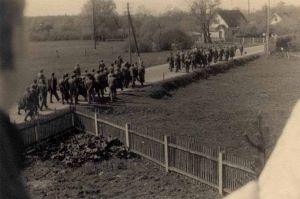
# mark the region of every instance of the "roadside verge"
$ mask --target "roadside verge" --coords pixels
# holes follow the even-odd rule
[[[206,79],[214,75],[225,72],[232,68],[242,66],[261,57],[260,53],[254,55],[250,55],[236,59],[228,61],[229,62],[221,62],[210,66],[205,68],[200,68],[192,72],[182,75],[168,79],[155,83],[152,84],[149,90],[149,95],[151,98],[160,99],[164,97],[165,96],[171,96],[170,92],[175,90],[202,79]]]

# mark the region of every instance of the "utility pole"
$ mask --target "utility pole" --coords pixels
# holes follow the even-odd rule
[[[268,0],[267,11],[267,24],[266,39],[266,51],[267,57],[270,53],[270,10],[271,4],[270,0]]]
[[[95,8],[96,10],[95,5],[95,0],[92,0],[92,9],[93,25],[93,33],[94,45],[94,49],[98,48],[97,47],[97,28],[96,21],[96,17]]]
[[[250,17],[250,0],[248,0],[248,17]]]
[[[130,25],[131,27],[130,20],[130,10],[129,1],[127,4],[127,8],[128,22],[128,33],[129,47],[130,64],[132,64],[132,58],[131,43],[131,30]]]

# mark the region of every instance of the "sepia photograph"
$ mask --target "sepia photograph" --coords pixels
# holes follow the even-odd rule
[[[300,199],[300,0],[64,0],[0,0],[0,199],[195,199]]]

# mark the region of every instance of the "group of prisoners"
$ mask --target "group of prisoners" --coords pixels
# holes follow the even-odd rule
[[[32,85],[27,88],[25,93],[19,102],[18,107],[18,114],[22,114],[19,111],[24,110],[26,114],[24,120],[33,119],[38,113],[38,112],[48,108],[47,102],[49,93],[50,97],[50,103],[53,103],[53,96],[63,104],[77,104],[81,95],[88,104],[95,103],[107,98],[104,96],[107,95],[110,101],[115,101],[117,94],[117,89],[123,90],[124,88],[135,87],[138,80],[143,87],[145,80],[145,68],[143,62],[132,64],[125,62],[121,56],[117,56],[119,57],[109,66],[106,65],[103,60],[100,61],[98,69],[91,69],[91,71],[85,70],[83,73],[79,64],[77,64],[71,74],[67,73],[63,74],[62,78],[58,80],[54,72],[47,80],[42,69],[38,74],[36,79],[34,79]],[[193,70],[199,67],[206,67],[213,63],[220,61],[228,61],[236,56],[236,54],[239,50],[242,56],[244,49],[242,45],[238,47],[231,45],[232,46],[219,47],[197,48],[185,51],[179,51],[175,53],[171,52],[167,60],[169,64],[169,68],[171,72],[173,71],[177,72],[185,69],[187,73],[190,72],[190,68]],[[60,96],[58,95],[58,91],[60,91]]]
[[[171,52],[170,55],[167,60],[169,64],[169,68],[171,72],[173,71],[177,72],[184,69],[184,67],[187,73],[191,70],[190,69],[194,70],[198,67],[206,67],[213,63],[215,63],[219,61],[229,61],[229,60],[234,58],[235,57],[237,52],[241,52],[240,53],[242,56],[244,52],[244,48],[243,45],[229,45],[225,46],[211,46],[204,48],[203,47],[199,48],[192,49],[188,51],[184,52],[185,51],[179,51],[176,53]]]
[[[132,64],[123,61],[123,59],[120,55],[110,66],[106,65],[103,60],[100,61],[98,69],[91,69],[91,71],[85,70],[83,73],[79,64],[77,64],[71,74],[67,73],[63,74],[62,78],[58,80],[54,73],[52,73],[50,78],[46,79],[43,69],[37,74],[37,78],[33,80],[33,84],[27,88],[25,93],[19,102],[18,107],[18,114],[22,114],[19,111],[24,110],[26,114],[24,120],[27,121],[32,119],[37,115],[39,111],[48,110],[47,102],[48,92],[50,95],[50,103],[53,103],[53,96],[63,104],[78,104],[79,96],[83,97],[85,101],[89,104],[101,101],[108,97],[110,101],[115,101],[117,94],[117,89],[123,90],[124,88],[135,87],[138,81],[143,87],[145,80],[145,68],[143,62]],[[60,91],[60,96],[58,95],[58,91]]]

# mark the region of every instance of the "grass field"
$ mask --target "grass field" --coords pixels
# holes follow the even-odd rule
[[[259,115],[262,115],[264,122],[264,127],[269,127],[269,132],[265,133],[268,147],[268,153],[270,153],[286,122],[296,102],[300,99],[299,79],[300,69],[300,60],[293,59],[289,60],[278,57],[271,57],[269,58],[262,58],[246,65],[232,69],[226,73],[211,77],[207,80],[202,80],[180,89],[174,92],[171,97],[166,97],[161,100],[146,98],[144,92],[120,95],[120,99],[119,103],[113,106],[113,109],[103,116],[110,120],[124,124],[125,122],[132,123],[132,126],[144,129],[147,127],[157,133],[169,134],[187,136],[194,136],[199,138],[199,142],[205,145],[218,147],[219,146],[224,147],[228,151],[244,158],[253,160],[260,154],[246,140],[243,134],[247,133],[253,136],[259,131],[256,123]]]
[[[25,46],[26,52],[24,58],[21,62],[23,77],[22,81],[27,85],[35,78],[37,73],[40,69],[44,69],[47,76],[48,76],[55,71],[58,77],[67,72],[71,73],[76,64],[80,64],[83,70],[87,69],[90,70],[94,68],[96,69],[100,60],[104,60],[108,64],[112,63],[120,54],[125,60],[129,60],[129,54],[125,52],[124,42],[99,42],[97,48],[95,51],[92,41],[54,41],[50,42],[30,42]],[[155,52],[153,53],[146,53],[141,55],[142,59],[147,67],[165,63],[169,52]],[[137,61],[137,56],[133,53],[133,61]],[[58,51],[59,57],[58,59],[56,51]]]

